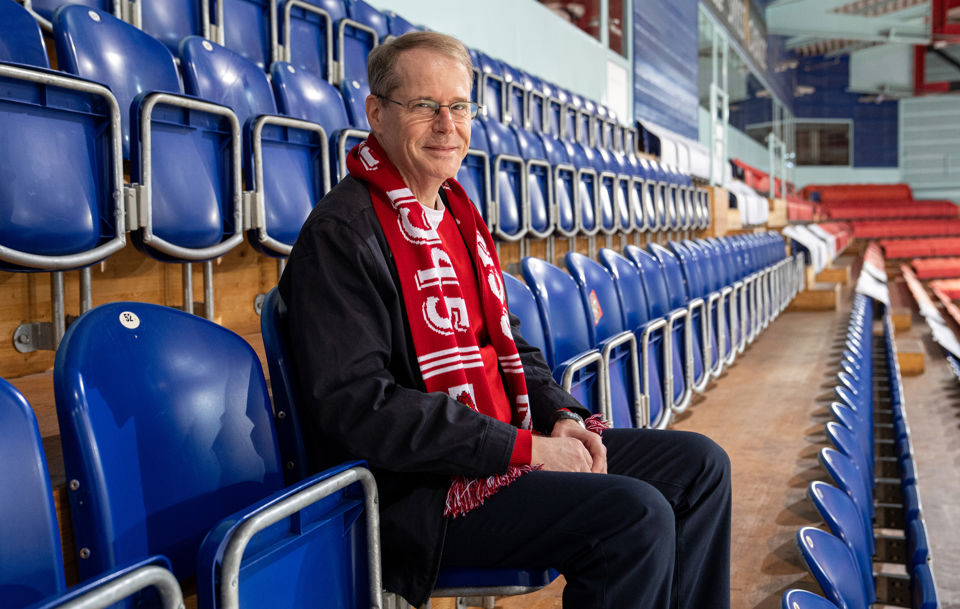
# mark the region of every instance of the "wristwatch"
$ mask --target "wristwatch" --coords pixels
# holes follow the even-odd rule
[[[572,420],[577,422],[581,427],[585,428],[585,424],[583,418],[579,415],[569,410],[565,409],[558,409],[554,414],[554,425],[561,420],[566,419]]]

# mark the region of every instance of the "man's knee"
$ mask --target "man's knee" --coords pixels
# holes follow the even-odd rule
[[[602,501],[610,507],[614,518],[619,520],[623,529],[623,534],[631,536],[636,543],[644,545],[657,544],[668,544],[671,548],[674,542],[676,528],[674,509],[661,493],[649,484],[632,478],[613,475],[609,476],[611,483]]]
[[[696,455],[699,459],[703,475],[707,478],[729,484],[731,468],[729,456],[722,447],[709,437],[691,432],[688,442],[691,456]]]

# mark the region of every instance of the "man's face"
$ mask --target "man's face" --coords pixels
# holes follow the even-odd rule
[[[401,85],[388,94],[388,98],[401,102],[403,106],[371,96],[367,101],[368,119],[382,146],[409,186],[418,197],[428,197],[430,203],[441,183],[456,174],[469,147],[471,120],[455,120],[447,108],[441,108],[439,114],[430,118],[417,117],[406,108],[407,101],[425,98],[445,105],[459,101],[470,101],[471,75],[463,65],[454,59],[430,50],[414,49],[400,53],[395,70],[401,77]]]

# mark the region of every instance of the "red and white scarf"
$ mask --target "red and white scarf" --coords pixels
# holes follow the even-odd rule
[[[418,363],[427,392],[441,392],[479,412],[490,415],[494,413],[493,404],[477,404],[473,387],[487,382],[479,348],[471,328],[459,281],[439,235],[427,220],[425,211],[372,134],[366,140],[352,149],[346,162],[351,175],[367,184],[375,211],[395,260]],[[473,260],[485,322],[491,343],[496,353],[512,409],[512,425],[529,431],[532,427],[523,368],[511,331],[500,265],[492,238],[475,207],[457,181],[449,178],[443,185],[448,210],[456,220]],[[460,516],[481,505],[488,498],[523,474],[542,466],[508,466],[506,473],[481,479],[455,475],[447,496],[445,516]]]

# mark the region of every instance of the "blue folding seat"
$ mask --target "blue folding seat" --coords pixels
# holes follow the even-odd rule
[[[507,126],[495,120],[479,118],[474,121],[485,129],[489,155],[488,162],[490,166],[492,217],[487,219],[491,231],[497,238],[507,241],[517,241],[525,236],[529,223],[528,208],[525,204],[527,188],[525,160],[520,156],[520,150],[515,133]]]
[[[841,609],[864,609],[869,606],[869,601],[864,592],[859,567],[852,553],[845,543],[830,533],[811,527],[802,527],[796,534],[796,543],[809,570],[814,576],[827,598]]]
[[[242,337],[212,322],[170,308],[124,301],[96,307],[71,325],[58,351],[53,376],[66,476],[71,482],[69,496],[80,576],[85,578],[156,552],[169,558],[177,578],[197,578],[198,606],[212,609],[221,605],[253,607],[338,606],[381,606],[379,556],[371,549],[379,547],[376,488],[369,470],[358,462],[344,463],[286,488],[269,396],[258,356]]]
[[[667,249],[655,243],[650,243],[647,250],[658,259],[664,277],[670,309],[686,308],[689,313],[682,335],[678,328],[675,332],[675,338],[679,340],[682,336],[681,355],[686,364],[685,373],[685,381],[695,392],[702,392],[710,378],[703,357],[701,321],[707,305],[702,298],[691,297],[683,278],[681,265],[674,254]]]
[[[503,67],[500,61],[492,58],[482,52],[478,52],[479,65],[481,72],[480,90],[486,117],[501,122],[506,122],[506,113],[504,106],[507,95],[506,84],[503,74]]]
[[[901,483],[902,503],[902,511],[904,522],[907,523],[920,517],[922,513],[922,507],[916,482],[911,483]]]
[[[342,0],[312,0],[308,3],[283,0],[277,4],[277,41],[276,60],[282,60],[292,64],[296,69],[313,72],[333,84],[338,84],[340,77],[334,48],[337,35],[337,24],[348,16]]]
[[[0,460],[4,465],[0,472],[0,518],[3,522],[0,532],[0,604],[6,609],[48,609],[64,606],[71,602],[87,602],[87,606],[106,606],[111,601],[133,596],[145,587],[155,586],[170,607],[182,606],[181,590],[169,569],[169,562],[161,556],[149,557],[136,563],[99,576],[71,589],[66,589],[61,542],[46,458],[33,409],[20,392],[5,380],[0,379]],[[121,596],[110,596],[117,589],[124,590]]]
[[[472,48],[468,48],[468,52],[471,59],[472,69],[471,96],[471,100],[482,105],[483,101],[482,89],[483,75],[480,56],[480,52]]]
[[[24,2],[24,6],[35,16],[38,23],[47,31],[52,30],[52,21],[55,11],[60,7],[67,4],[79,4],[106,12],[111,13],[121,19],[122,11],[121,1],[113,0],[30,0]]]
[[[245,225],[249,242],[260,252],[277,257],[288,256],[304,221],[314,206],[330,188],[327,134],[323,126],[278,115],[271,85],[265,73],[244,57],[226,48],[199,37],[193,36],[183,40],[180,47],[181,68],[187,93],[232,108],[244,130],[244,174],[245,190],[255,193],[250,210],[246,210]]]
[[[528,123],[528,128],[535,133],[544,133],[547,129],[547,121],[545,117],[548,109],[548,100],[552,93],[552,87],[537,77],[528,74],[530,87],[527,93],[527,105],[525,113]]]
[[[154,0],[133,3],[139,13],[139,26],[146,32],[166,45],[172,54],[178,54],[180,40],[188,36],[194,35],[210,38],[210,22],[208,9],[205,10],[202,0]]]
[[[625,326],[616,284],[610,272],[599,263],[577,252],[568,252],[565,257],[566,267],[578,286],[592,346],[600,351],[604,362],[607,403],[607,410],[603,415],[616,427],[642,427],[651,419],[646,406],[649,400],[641,399],[641,365],[637,338],[633,331]]]
[[[636,225],[634,214],[637,208],[631,204],[631,196],[640,201],[639,192],[635,190],[632,173],[623,155],[615,151],[610,151],[600,148],[601,156],[605,156],[607,163],[607,171],[616,177],[614,203],[616,222],[622,241],[626,239],[626,235],[636,231]]]
[[[922,564],[915,567],[911,572],[911,605],[912,609],[936,609],[940,608],[938,594],[932,570],[928,564]]]
[[[818,458],[838,487],[848,495],[857,507],[860,513],[865,537],[870,545],[870,555],[872,555],[875,548],[873,525],[873,513],[874,507],[872,491],[865,484],[862,476],[855,464],[849,457],[831,448],[822,448]]]
[[[866,467],[865,482],[870,483],[869,488],[873,488],[874,472],[872,465],[874,456],[870,440],[870,434],[867,428],[867,424],[857,412],[842,402],[832,402],[830,406],[831,412],[838,423],[851,433],[856,447],[860,452],[859,456],[851,457],[861,468]],[[845,438],[845,442],[848,446],[852,444],[851,439]],[[842,453],[847,454],[844,450],[837,447]]]
[[[555,210],[553,196],[553,180],[552,169],[542,140],[538,136],[513,122],[510,127],[516,137],[521,157],[524,161],[524,171],[526,183],[524,204],[528,220],[527,233],[537,238],[546,238],[552,235],[556,225]],[[548,250],[548,260],[553,258]]]
[[[727,332],[724,307],[726,297],[730,292],[723,292],[724,286],[714,267],[712,249],[703,247],[699,243],[686,239],[683,243],[668,242],[668,245],[682,262],[681,253],[685,249],[689,264],[683,267],[692,298],[698,296],[705,301],[705,315],[703,332],[701,338],[705,364],[709,364],[708,369],[712,377],[719,377],[724,367],[728,350]],[[699,291],[695,290],[697,281],[698,270],[700,283]],[[686,274],[689,266],[691,273]],[[693,283],[689,281],[693,276]]]
[[[489,226],[495,213],[492,209],[493,201],[491,192],[490,157],[490,151],[487,139],[486,131],[481,120],[472,120],[470,147],[458,171],[456,178],[479,211],[485,223]]]
[[[369,132],[370,128],[366,113],[366,99],[370,94],[369,84],[365,74],[362,79],[356,78],[346,79],[342,80],[339,87],[350,122],[351,127],[356,130],[365,131]]]
[[[875,486],[872,467],[868,461],[868,457],[856,433],[840,423],[833,421],[828,421],[825,426],[826,435],[836,449],[848,457],[853,461],[861,475],[865,486],[872,490]]]
[[[566,94],[567,100],[563,107],[561,115],[561,139],[568,142],[575,143],[581,143],[578,118],[584,102],[580,96],[572,92],[568,91]]]
[[[397,37],[410,32],[419,31],[419,28],[394,11],[390,10],[385,12],[388,26],[389,36]]]
[[[277,432],[282,459],[286,465],[286,473],[290,484],[307,477],[311,471],[311,462],[304,439],[295,368],[289,353],[289,337],[286,305],[274,287],[265,297],[261,319],[261,329],[271,381],[274,411],[284,415],[275,417],[278,423]],[[515,595],[533,591],[547,585],[559,575],[551,569],[494,569],[444,568],[439,571],[434,596]],[[512,276],[503,274],[511,313],[521,318],[521,331],[527,343],[543,350],[543,336],[536,305],[530,292],[523,283]],[[369,606],[358,603],[351,604],[344,598],[330,607],[350,607]]]
[[[609,152],[604,150],[590,147],[593,154],[593,167],[597,175],[596,185],[598,200],[598,222],[600,232],[607,236],[607,247],[611,246],[610,237],[620,229],[619,202],[622,198],[621,183],[621,177],[618,170],[613,167]]]
[[[130,173],[137,204],[128,206],[133,213],[127,220],[136,247],[164,262],[204,262],[205,316],[213,318],[212,260],[227,253],[242,241],[241,126],[231,109],[182,94],[180,79],[173,56],[160,41],[106,13],[78,5],[62,7],[54,17],[54,33],[60,68],[111,87],[121,109],[125,154],[130,160]],[[184,267],[184,308],[192,312],[192,271]]]
[[[261,71],[267,71],[274,58],[273,29],[276,16],[276,6],[274,0],[220,0],[215,3],[216,13],[214,20],[217,26],[216,42],[232,50],[248,59],[258,66]]]
[[[329,150],[322,154],[322,159],[328,159],[326,172],[331,186],[346,174],[346,155],[358,143],[367,137],[369,131],[353,128],[350,124],[341,94],[338,89],[314,73],[285,62],[274,62],[271,66],[271,79],[278,110],[283,115],[309,122],[322,127],[328,142]]]
[[[837,605],[830,601],[818,595],[808,591],[799,589],[791,589],[784,593],[781,603],[781,609],[837,609]]]
[[[706,248],[712,249],[715,269],[721,279],[721,293],[726,305],[723,314],[727,323],[727,329],[729,341],[729,351],[724,350],[727,365],[733,364],[738,353],[743,351],[745,340],[745,332],[743,332],[742,313],[743,293],[744,283],[738,279],[735,260],[731,251],[724,246],[721,240],[714,237],[710,237],[704,240],[697,240]]]
[[[630,221],[630,232],[639,233],[648,230],[644,199],[647,195],[645,182],[646,178],[646,171],[632,151],[622,151],[615,153],[619,159],[622,171],[627,180],[627,204]]]
[[[865,536],[859,509],[849,496],[838,488],[821,481],[813,481],[808,488],[808,496],[834,535],[842,540],[850,550],[858,564],[865,597],[872,603],[876,602],[876,587],[873,577],[871,542]]]
[[[367,57],[372,49],[389,35],[389,27],[386,17],[377,9],[364,0],[350,0],[345,2],[348,17],[337,22],[337,56],[341,74],[340,81],[367,80]]]
[[[613,278],[623,319],[623,327],[634,332],[639,350],[641,379],[640,388],[641,397],[646,403],[648,418],[639,425],[664,429],[670,422],[670,410],[664,406],[671,401],[672,396],[663,392],[667,385],[662,381],[665,362],[672,361],[672,354],[665,352],[667,343],[664,339],[663,329],[667,326],[664,318],[652,319],[641,274],[637,267],[629,260],[611,249],[602,248],[597,256]]]
[[[587,319],[588,312],[584,310],[577,284],[569,274],[545,261],[527,256],[521,263],[523,276],[535,297],[543,326],[546,349],[544,353],[558,383],[594,413],[601,414],[606,411],[605,378],[606,373],[601,353],[592,347]]]
[[[665,231],[670,229],[670,219],[668,213],[668,206],[669,186],[666,181],[666,174],[662,166],[656,161],[648,159],[640,160],[647,165],[648,184],[652,191],[652,196],[650,200],[653,206],[654,216],[656,220],[654,230],[661,231]]]
[[[595,102],[587,98],[582,98],[581,102],[582,104],[578,110],[576,118],[577,132],[577,141],[583,145],[597,148],[601,147],[595,136],[596,106]]]
[[[566,146],[559,139],[547,133],[540,133],[540,138],[552,169],[552,184],[556,232],[563,236],[572,238],[580,232],[580,221],[577,171],[572,160],[568,155]]]
[[[685,287],[686,297],[691,301],[694,333],[699,339],[702,365],[706,368],[704,376],[708,377],[714,369],[721,366],[715,333],[714,310],[719,300],[719,293],[712,293],[707,286],[707,280],[698,255],[684,244],[669,240],[666,249],[672,253],[682,272],[682,282]]]
[[[601,230],[601,215],[602,217],[599,177],[594,159],[596,153],[590,148],[567,141],[561,142],[567,150],[567,154],[576,169],[576,187],[577,205],[579,212],[578,226],[580,234],[593,237]]]
[[[906,523],[905,530],[905,535],[907,555],[907,565],[908,569],[915,567],[921,564],[925,564],[930,561],[929,541],[927,537],[925,524],[923,518],[915,518]]]
[[[717,294],[716,304],[709,302],[711,306],[711,322],[715,335],[718,356],[724,360],[719,363],[720,370],[714,370],[714,375],[718,376],[723,367],[727,366],[735,359],[736,353],[734,346],[734,339],[731,333],[731,310],[734,297],[734,284],[724,264],[725,258],[721,248],[716,247],[710,242],[704,239],[684,241],[685,245],[699,256],[702,271],[706,280],[708,293]]]
[[[0,269],[10,272],[51,272],[52,322],[22,323],[14,333],[14,346],[21,352],[55,348],[65,329],[63,270],[81,269],[81,312],[91,307],[91,280],[89,267],[123,248],[126,242],[121,145],[121,120],[125,116],[108,87],[50,70],[40,27],[28,11],[11,0],[0,1],[0,131],[3,135],[0,158],[5,177],[0,182]]]
[[[505,83],[505,91],[503,120],[527,129],[529,123],[526,116],[527,108],[527,92],[531,86],[528,76],[519,69],[509,65],[505,62],[501,62],[502,72]]]
[[[520,329],[522,337],[527,343],[545,353],[546,347],[541,319],[535,298],[530,290],[523,281],[508,273],[504,272],[503,277],[510,313],[517,316],[520,320]]]
[[[687,371],[690,367],[685,358],[692,350],[683,350],[687,335],[692,334],[692,326],[689,312],[686,306],[673,307],[662,266],[658,259],[648,252],[632,245],[628,245],[623,253],[639,270],[646,293],[651,320],[663,319],[667,323],[662,333],[665,344],[664,348],[665,360],[663,364],[664,393],[668,407],[672,412],[681,413],[688,407],[692,399],[693,386],[689,383]]]

